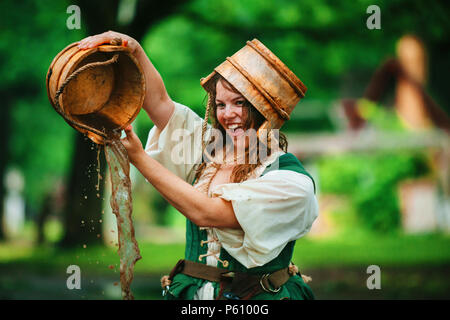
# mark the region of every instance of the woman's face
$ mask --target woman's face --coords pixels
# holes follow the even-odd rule
[[[241,94],[231,90],[225,86],[222,80],[218,80],[216,87],[216,113],[217,119],[221,126],[223,127],[227,134],[235,140],[244,134],[246,129],[245,125],[248,115],[248,108],[245,104],[246,100]]]

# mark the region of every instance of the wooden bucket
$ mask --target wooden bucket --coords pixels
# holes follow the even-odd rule
[[[201,84],[207,92],[211,92],[215,77],[218,73],[224,78],[237,90],[264,116],[266,120],[259,129],[279,129],[285,121],[289,120],[291,113],[299,101],[305,95],[307,88],[302,82],[285,64],[257,39],[251,41],[247,41],[246,45],[214,69],[212,73],[206,77],[201,79]]]
[[[72,127],[86,135],[97,144],[103,144],[105,139],[116,135],[136,118],[143,104],[145,93],[145,79],[141,67],[136,59],[130,52],[129,48],[118,45],[104,45],[86,50],[78,50],[77,43],[73,43],[61,51],[53,60],[49,68],[46,79],[47,91],[50,102],[55,109]]]

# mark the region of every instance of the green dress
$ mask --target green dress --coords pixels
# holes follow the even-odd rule
[[[246,272],[251,274],[262,275],[276,271],[280,269],[288,267],[291,261],[295,244],[295,241],[290,241],[276,258],[262,266],[251,268],[247,268],[235,259],[223,248],[221,248],[220,255],[220,260],[229,262],[227,266],[222,268],[237,272]],[[315,299],[311,289],[304,281],[300,275],[290,276],[288,281],[282,286],[281,290],[276,293],[272,293],[264,292],[252,297],[251,300],[278,300],[282,299],[305,300]],[[182,274],[177,274],[174,278],[167,293],[164,298],[168,300],[178,299],[185,300],[192,300],[198,289],[202,287],[207,281]],[[187,220],[186,237],[185,259],[196,262],[205,263],[206,258],[199,260],[199,256],[207,253],[207,246],[201,245],[201,241],[207,241],[207,234],[206,230],[200,228],[189,220]],[[313,178],[306,171],[302,165],[294,155],[288,153],[281,155],[278,159],[278,166],[270,165],[266,168],[262,175],[275,169],[282,170],[291,170],[306,175],[311,178],[314,184]],[[219,283],[213,283],[214,291],[214,297],[217,297],[219,290]]]

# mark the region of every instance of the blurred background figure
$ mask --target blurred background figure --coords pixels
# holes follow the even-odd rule
[[[3,213],[4,211],[3,222],[4,231],[7,238],[16,240],[23,230],[25,218],[25,202],[22,193],[25,181],[21,172],[17,169],[9,169],[6,174],[4,183],[6,187],[6,196],[5,194]]]

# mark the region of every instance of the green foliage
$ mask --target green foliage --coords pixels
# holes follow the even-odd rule
[[[187,105],[203,117],[205,92],[199,84],[200,78],[206,76],[219,64],[243,46],[247,40],[258,38],[297,74],[309,89],[306,96],[295,110],[291,121],[282,129],[295,132],[331,131],[336,129],[329,117],[329,109],[335,101],[345,96],[360,97],[374,71],[386,57],[394,55],[396,40],[405,33],[414,33],[423,38],[431,53],[430,65],[431,71],[436,57],[445,56],[442,45],[448,37],[447,18],[439,2],[430,2],[425,6],[422,1],[377,1],[382,13],[382,30],[376,31],[366,29],[366,8],[374,2],[367,0],[333,2],[326,0],[286,0],[274,1],[252,0],[193,0],[178,8],[174,14],[163,20],[148,32],[142,44],[164,80],[169,93],[174,100]],[[72,155],[72,138],[74,131],[52,109],[46,97],[45,80],[47,69],[55,55],[67,45],[84,37],[86,33],[83,19],[85,12],[81,7],[82,30],[70,30],[66,28],[67,8],[72,2],[47,0],[38,1],[26,0],[22,1],[2,0],[0,4],[0,89],[10,92],[14,98],[11,108],[10,166],[19,167],[24,173],[26,182],[25,193],[28,205],[37,210],[43,194],[53,187],[54,181],[65,177]],[[138,116],[138,134],[144,142],[151,123],[145,113]],[[435,81],[429,84],[431,93],[439,94],[436,101],[445,101],[445,90],[436,90],[436,85],[446,81]],[[382,121],[382,126],[393,129],[397,124]],[[442,79],[446,73],[435,71],[435,79]]]
[[[73,131],[53,109],[48,100],[45,82],[47,70],[54,56],[70,43],[78,40],[83,37],[83,30],[69,30],[66,26],[67,15],[66,10],[69,3],[64,1],[57,2],[46,0],[44,1],[23,1],[19,8],[16,1],[2,1],[0,5],[1,19],[0,35],[2,40],[0,44],[0,56],[6,64],[6,68],[0,68],[0,88],[13,88],[11,92],[16,95],[11,106],[11,129],[9,146],[11,166],[17,167],[22,170],[25,178],[25,196],[28,204],[33,211],[38,210],[42,197],[48,192],[52,190],[56,181],[64,178],[65,174],[69,168],[72,151]]]
[[[36,99],[18,100],[12,112],[13,126],[21,130],[14,130],[11,135],[10,143],[12,163],[23,171],[25,179],[25,195],[31,206],[37,209],[42,197],[48,192],[52,190],[56,182],[64,177],[69,168],[72,153],[73,129],[65,124],[59,115],[47,104],[48,100],[46,96],[41,95]]]
[[[171,98],[192,108],[202,116],[204,113],[204,97],[206,97],[206,93],[200,85],[200,78],[206,76],[220,63],[223,58],[232,53],[232,50],[242,44],[233,42],[231,39],[221,34],[209,29],[203,29],[200,31],[194,21],[178,16],[176,16],[165,21],[153,29],[153,31],[143,40],[143,46],[155,66],[161,74]]]
[[[358,103],[357,107],[362,117],[368,122],[370,126],[381,131],[381,130],[390,131],[388,132],[406,131],[404,126],[400,119],[397,115],[393,109],[389,109],[381,105],[365,99],[360,99]]]
[[[425,157],[422,153],[414,152],[380,152],[375,154],[350,154],[324,157],[318,161],[321,192],[345,195],[349,196],[361,223],[369,229],[379,231],[393,231],[399,227],[400,217],[397,190],[398,183],[404,179],[422,176],[430,171]]]

